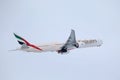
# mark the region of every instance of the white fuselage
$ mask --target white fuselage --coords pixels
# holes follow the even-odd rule
[[[56,51],[56,52],[61,49],[61,47],[65,44],[63,43],[57,43],[53,44],[49,44],[41,45],[37,45],[37,47],[38,47],[43,50],[38,50],[31,47],[24,49],[20,48],[19,50],[30,52],[45,52],[52,51]],[[97,40],[93,39],[94,40],[77,40],[78,45],[79,43],[79,48],[93,47],[97,47],[102,45],[103,42],[101,40]],[[71,47],[69,48],[67,49],[69,50],[77,48],[75,47]]]

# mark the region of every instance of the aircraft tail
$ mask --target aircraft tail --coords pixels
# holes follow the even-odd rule
[[[30,45],[30,43],[28,41],[14,33],[14,36],[19,40],[17,40],[20,45],[27,44],[25,45]]]
[[[19,40],[17,40],[20,45],[22,45],[21,49],[22,48],[27,48],[31,47],[36,49],[39,50],[43,50],[38,47],[28,42],[28,41],[14,33],[14,36]]]

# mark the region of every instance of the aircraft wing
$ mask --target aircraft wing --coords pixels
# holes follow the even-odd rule
[[[73,30],[71,30],[71,33],[68,39],[65,44],[60,48],[62,49],[58,51],[58,53],[62,53],[67,52],[67,50],[74,47],[78,48],[79,46],[79,45],[76,40],[75,33],[75,31]]]
[[[71,30],[71,33],[68,39],[64,45],[64,47],[68,48],[69,47],[73,46],[76,42],[75,31],[73,30]]]

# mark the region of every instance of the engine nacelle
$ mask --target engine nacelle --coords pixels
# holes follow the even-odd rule
[[[60,50],[58,50],[58,53],[67,53],[69,51],[67,49],[63,48]]]
[[[79,43],[74,44],[75,47],[78,48],[79,48]]]

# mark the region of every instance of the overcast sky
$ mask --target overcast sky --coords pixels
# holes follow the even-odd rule
[[[120,80],[120,0],[0,0],[0,46],[1,44],[0,51],[0,80]],[[70,54],[64,55],[60,55],[56,52],[38,53],[30,53],[18,51],[14,52],[7,51],[15,48],[21,46],[17,42],[13,35],[13,31],[14,32],[23,37],[32,43],[41,43],[41,44],[45,43],[58,42],[65,42],[70,34],[71,29],[75,29],[77,39],[99,39],[103,40],[104,44],[99,48],[90,48],[71,50]]]

